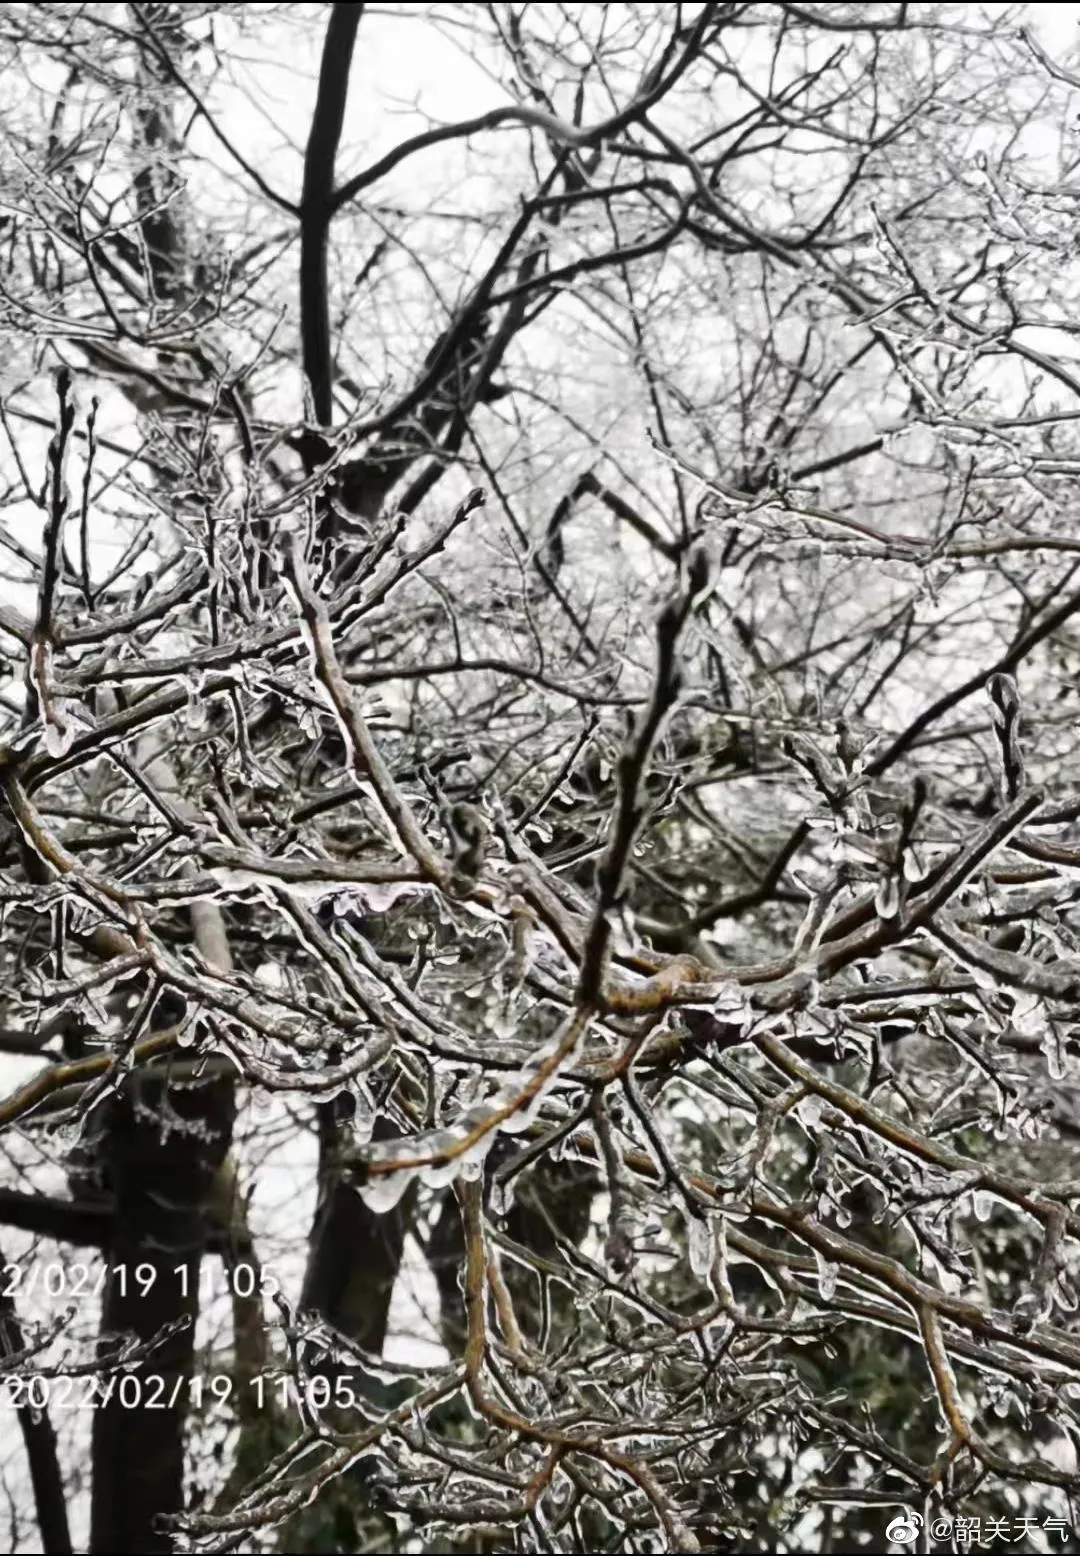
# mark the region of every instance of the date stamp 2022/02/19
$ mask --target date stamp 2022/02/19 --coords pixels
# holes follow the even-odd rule
[[[33,1370],[14,1370],[0,1375],[0,1407],[61,1412],[95,1411],[111,1406],[127,1409],[200,1411],[239,1405],[238,1389],[253,1393],[255,1409],[301,1410],[309,1416],[327,1408],[351,1409],[355,1402],[353,1387],[347,1377],[330,1378],[317,1374],[300,1381],[290,1373],[274,1371],[237,1381],[231,1374],[167,1369],[157,1371],[145,1365],[100,1370],[92,1366],[48,1368],[40,1360]],[[240,1262],[228,1266],[216,1260],[202,1260],[198,1265],[179,1262],[174,1266],[147,1261],[115,1265],[33,1258],[0,1264],[0,1312],[19,1301],[76,1308],[102,1299],[108,1288],[134,1300],[149,1297],[159,1282],[166,1281],[183,1301],[196,1296],[201,1309],[216,1299],[272,1297],[282,1287],[274,1274],[260,1264]]]
[[[161,1410],[222,1408],[239,1405],[238,1391],[242,1387],[251,1393],[256,1410],[271,1408],[312,1416],[329,1408],[348,1410],[358,1407],[362,1398],[348,1376],[329,1377],[316,1373],[301,1380],[285,1371],[255,1375],[239,1384],[229,1373],[193,1374],[145,1372],[141,1371],[51,1375],[41,1372],[0,1377],[0,1404],[19,1409],[84,1412],[102,1409],[112,1404],[125,1409]]]
[[[23,1262],[0,1264],[0,1302],[38,1297],[69,1302],[101,1298],[107,1281],[119,1286],[121,1294],[147,1297],[159,1281],[167,1280],[174,1284],[183,1300],[197,1292],[201,1305],[220,1297],[247,1299],[259,1295],[271,1296],[282,1288],[272,1272],[260,1265],[242,1262],[228,1267],[216,1260],[202,1260],[197,1267],[180,1261],[172,1268],[149,1262],[112,1265],[30,1259]]]

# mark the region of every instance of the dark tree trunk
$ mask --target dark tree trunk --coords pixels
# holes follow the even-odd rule
[[[184,1427],[194,1363],[194,1333],[199,1307],[199,1276],[209,1230],[209,1204],[216,1175],[229,1149],[235,1112],[232,1082],[225,1079],[179,1087],[145,1072],[106,1105],[101,1144],[105,1174],[115,1199],[115,1223],[105,1255],[107,1266],[99,1350],[109,1388],[107,1366],[121,1337],[133,1337],[149,1351],[127,1374],[114,1375],[112,1392],[94,1415],[92,1437],[91,1553],[167,1553],[173,1546],[160,1521],[183,1509]]]

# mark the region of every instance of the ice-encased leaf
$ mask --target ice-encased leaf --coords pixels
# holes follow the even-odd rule
[[[439,1188],[451,1183],[459,1174],[462,1160],[459,1155],[444,1155],[458,1143],[455,1134],[448,1130],[439,1130],[410,1143],[410,1154],[436,1155],[442,1158],[420,1168],[421,1181],[428,1187]]]
[[[504,1218],[509,1212],[513,1203],[516,1184],[516,1177],[512,1177],[506,1180],[495,1178],[491,1180],[489,1199],[489,1207],[492,1217],[498,1220]]]
[[[208,703],[193,687],[189,694],[183,715],[185,726],[194,733],[201,732],[209,726],[210,719]]]
[[[691,1270],[698,1277],[704,1279],[709,1273],[716,1253],[714,1229],[710,1218],[703,1216],[687,1215],[688,1256]]]
[[[826,1106],[825,1100],[816,1094],[810,1094],[799,1101],[796,1110],[800,1119],[811,1131],[819,1125]]]
[[[528,1129],[534,1121],[542,1105],[544,1088],[541,1088],[532,1099],[505,1118],[499,1126],[504,1133],[512,1135],[519,1134]],[[502,1100],[504,1105],[514,1100],[515,1093],[507,1093]]]
[[[419,1172],[419,1168],[401,1168],[392,1172],[379,1174],[369,1178],[358,1190],[365,1204],[376,1214],[385,1214],[396,1207]]]
[[[1054,1021],[1047,1021],[1042,1036],[1041,1049],[1046,1059],[1048,1073],[1051,1079],[1057,1081],[1064,1079],[1068,1068],[1068,1062],[1066,1046],[1058,1023]]]
[[[44,743],[48,755],[56,760],[64,757],[72,747],[75,737],[75,730],[72,724],[65,720],[51,719],[45,722],[44,735]]]
[[[730,1018],[749,1014],[749,998],[748,991],[735,981],[729,981],[720,985],[711,1001],[710,1008],[714,1014]]]
[[[919,882],[923,877],[924,872],[921,862],[910,848],[904,851],[902,863],[902,872],[905,880],[913,884]]]
[[[1010,1026],[1015,1030],[1026,1035],[1035,1035],[1042,1032],[1045,1015],[1042,1000],[1033,990],[1015,990],[1013,1007],[1010,1017]]]
[[[836,1293],[838,1273],[838,1268],[836,1264],[826,1259],[819,1251],[815,1249],[815,1261],[817,1266],[819,1290],[822,1299],[827,1302],[833,1300]]]
[[[374,1107],[366,1092],[359,1088],[354,1094],[355,1102],[352,1124],[353,1139],[357,1145],[366,1145],[370,1142],[376,1116]]]

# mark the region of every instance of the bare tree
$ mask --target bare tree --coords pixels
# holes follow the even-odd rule
[[[0,7],[9,104],[4,141],[5,512],[0,707],[0,1043],[14,1076],[3,1101],[1,1360],[29,1472],[10,1492],[14,1543],[72,1550],[88,1497],[90,1550],[483,1548],[497,1550],[879,1549],[886,1524],[1071,1535],[1076,1459],[1075,899],[1075,434],[1074,77],[1020,21],[958,6],[729,4],[665,7],[74,5]],[[440,1359],[387,1354],[408,1246],[428,1261]],[[287,1161],[297,1205],[265,1214],[273,1163]],[[311,1140],[311,1226],[301,1228],[296,1148]],[[274,102],[282,64],[310,107]],[[438,118],[453,66],[460,117]],[[416,94],[405,135],[388,106]]]

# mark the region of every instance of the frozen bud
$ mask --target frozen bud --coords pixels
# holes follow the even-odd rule
[[[703,600],[711,583],[708,556],[702,548],[697,548],[690,555],[687,565],[687,590],[690,600],[696,604]]]

